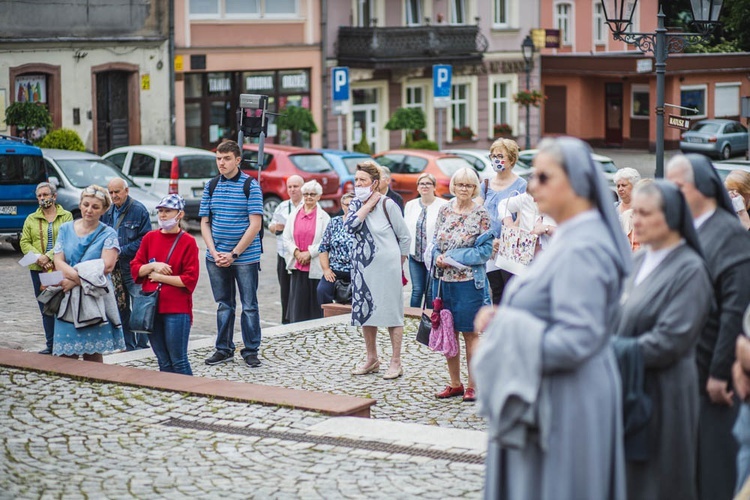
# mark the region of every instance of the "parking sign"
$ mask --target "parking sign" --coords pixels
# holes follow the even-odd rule
[[[433,65],[433,93],[434,97],[450,97],[451,93],[452,67],[451,65]]]
[[[332,101],[347,101],[350,97],[349,74],[349,67],[334,67],[331,71]]]

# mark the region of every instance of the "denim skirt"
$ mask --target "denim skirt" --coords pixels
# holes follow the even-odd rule
[[[477,313],[483,304],[484,293],[484,289],[477,289],[474,280],[458,282],[443,282],[440,286],[440,295],[443,300],[443,307],[451,311],[454,322],[454,329],[459,332],[474,332],[474,319]],[[433,296],[437,297],[440,280],[434,280],[433,287]]]

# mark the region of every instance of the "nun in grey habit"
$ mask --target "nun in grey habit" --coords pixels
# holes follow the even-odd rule
[[[531,263],[526,274],[511,281],[501,303],[506,311],[518,311],[510,328],[505,315],[496,314],[486,332],[475,361],[480,409],[488,418],[489,437],[485,498],[552,500],[583,500],[624,499],[626,495],[622,427],[621,389],[617,363],[609,345],[623,284],[632,266],[630,246],[623,235],[600,167],[591,158],[591,149],[579,139],[569,138],[544,139],[534,160],[535,173],[529,187],[541,210],[560,224],[548,248]],[[537,376],[515,375],[525,370],[501,370],[507,375],[498,381],[497,366],[517,362],[520,356],[539,369]],[[539,323],[543,324],[534,346],[529,339],[510,338],[536,331]],[[523,345],[522,351],[504,349],[503,345]]]
[[[703,329],[713,300],[713,291],[707,267],[703,258],[689,208],[677,186],[668,181],[658,180],[636,188],[632,198],[635,215],[635,234],[645,249],[634,256],[634,270],[625,285],[616,332],[618,338],[633,339],[642,357],[645,373],[644,389],[652,404],[651,415],[645,429],[645,460],[628,460],[626,467],[628,499],[657,499],[678,498],[682,500],[697,499],[696,465],[699,405],[698,374],[694,356],[698,336]]]

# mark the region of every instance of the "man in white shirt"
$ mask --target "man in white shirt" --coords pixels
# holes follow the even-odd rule
[[[287,308],[289,296],[290,284],[290,276],[286,265],[284,244],[282,234],[288,218],[300,204],[302,201],[302,195],[301,188],[304,183],[304,179],[298,175],[293,175],[287,179],[287,192],[290,199],[281,202],[275,210],[268,228],[272,232],[277,236],[277,274],[280,287],[280,294],[282,309],[282,323],[285,324],[289,323],[287,316]]]

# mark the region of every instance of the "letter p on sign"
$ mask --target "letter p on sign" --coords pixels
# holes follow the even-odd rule
[[[349,73],[349,67],[334,67],[331,71],[332,101],[344,101],[349,100],[350,96]]]
[[[434,97],[450,97],[451,90],[452,70],[452,65],[433,65],[433,93]]]

